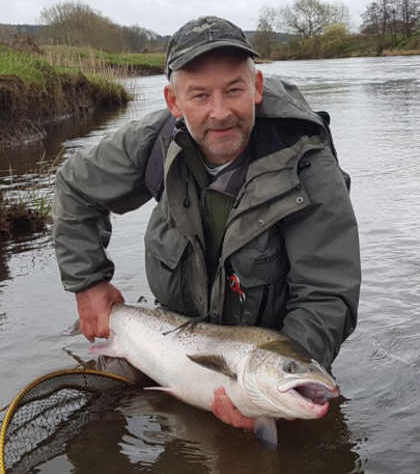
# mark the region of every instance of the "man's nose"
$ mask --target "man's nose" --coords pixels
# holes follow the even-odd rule
[[[216,94],[213,98],[211,106],[210,117],[215,120],[221,121],[229,117],[231,113],[226,100],[222,94]]]

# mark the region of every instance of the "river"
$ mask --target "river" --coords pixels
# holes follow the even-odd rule
[[[279,428],[280,447],[272,452],[256,442],[252,435],[226,426],[212,417],[159,393],[129,393],[108,416],[86,427],[75,440],[67,442],[64,452],[38,466],[38,473],[214,473],[245,474],[250,473],[339,474],[364,472],[371,474],[414,474],[420,472],[420,311],[420,56],[372,58],[277,62],[260,66],[266,74],[277,74],[298,85],[315,110],[328,110],[332,119],[332,130],[341,165],[352,177],[351,195],[360,228],[363,279],[358,328],[345,343],[332,368],[343,395],[323,420],[308,422],[281,422]],[[8,403],[19,390],[35,378],[48,372],[75,365],[63,347],[88,360],[88,343],[80,336],[71,336],[68,329],[76,318],[73,297],[63,292],[59,280],[50,232],[3,243],[0,252],[0,406]],[[9,190],[16,183],[34,180],[33,166],[41,158],[51,161],[61,145],[69,157],[76,149],[92,144],[127,121],[163,106],[161,91],[165,81],[163,75],[127,80],[136,97],[123,111],[98,118],[69,132],[73,138],[63,138],[56,134],[54,142],[24,153],[0,155],[0,187]],[[153,204],[149,203],[141,209],[123,216],[113,216],[114,232],[109,251],[117,265],[115,284],[123,291],[127,301],[135,302],[140,295],[153,302],[143,271],[143,233]],[[45,183],[43,192],[52,193],[52,185]]]

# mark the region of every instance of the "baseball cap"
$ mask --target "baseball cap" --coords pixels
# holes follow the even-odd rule
[[[182,68],[188,63],[202,54],[217,48],[224,47],[232,47],[240,49],[253,58],[260,55],[254,50],[241,29],[229,21],[215,16],[205,16],[188,22],[177,31],[173,35],[168,45],[165,63],[165,73],[169,79],[171,72]]]

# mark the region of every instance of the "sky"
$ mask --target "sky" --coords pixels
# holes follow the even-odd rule
[[[276,7],[284,7],[289,0],[139,0],[80,0],[81,3],[86,4],[118,24],[127,26],[138,25],[162,35],[172,34],[181,26],[189,20],[205,15],[214,15],[223,17],[235,23],[245,30],[256,30],[259,13],[263,6]],[[13,24],[38,24],[41,10],[65,1],[63,0],[0,0],[0,23]],[[352,30],[360,24],[360,15],[372,0],[343,0],[342,2],[349,8],[353,26]]]

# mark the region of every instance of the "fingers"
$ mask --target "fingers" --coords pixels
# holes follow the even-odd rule
[[[80,329],[83,335],[87,338],[89,342],[93,343],[95,339],[96,330],[95,327],[97,325],[92,325],[90,321],[85,317],[80,316]]]
[[[219,387],[221,388],[216,389],[214,393],[215,397],[211,407],[213,414],[224,422],[235,427],[242,428],[248,430],[253,430],[254,426],[254,420],[251,418],[245,417],[233,404],[223,387]]]
[[[96,320],[96,332],[95,337],[104,338],[108,338],[110,333],[109,330],[109,320],[111,309],[111,305],[108,310],[98,315],[97,319]]]
[[[106,338],[110,336],[109,324],[110,314],[112,309],[112,305],[118,303],[124,303],[124,298],[119,290],[108,282],[102,282],[90,288],[77,293],[76,296],[78,310],[80,321],[80,330],[89,341],[93,342],[96,337],[101,338]]]
[[[111,284],[107,282],[104,282],[104,285],[99,288],[101,295],[99,295],[104,297],[107,303],[108,303],[112,306],[114,304],[123,304],[125,300],[120,290]]]
[[[105,338],[109,336],[109,315],[105,313],[96,313],[87,308],[79,310],[80,324],[80,328],[82,333],[90,342],[94,342],[96,337],[101,338]]]

